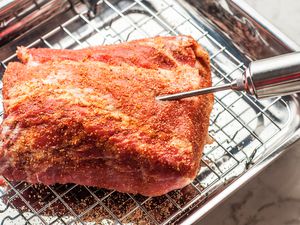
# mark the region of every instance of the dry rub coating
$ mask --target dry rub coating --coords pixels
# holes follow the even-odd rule
[[[3,78],[3,90],[5,114],[0,136],[2,143],[0,151],[0,173],[12,180],[24,180],[28,182],[49,184],[60,183],[74,183],[117,190],[122,192],[137,193],[149,196],[158,196],[186,185],[194,179],[199,169],[200,159],[207,135],[210,115],[213,103],[213,95],[207,95],[176,101],[163,102],[155,100],[155,96],[211,86],[211,78],[208,54],[190,36],[179,36],[175,37],[156,37],[118,44],[78,50],[28,49],[21,47],[17,52],[19,59],[24,63],[14,62],[9,64]]]

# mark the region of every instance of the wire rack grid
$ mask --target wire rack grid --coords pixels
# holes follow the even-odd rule
[[[286,116],[289,112],[287,103],[279,97],[268,101],[258,101],[244,94],[231,91],[216,94],[214,108],[211,116],[209,133],[215,142],[205,147],[201,163],[202,167],[193,183],[180,190],[173,191],[161,197],[149,197],[120,193],[119,192],[72,184],[47,186],[43,185],[34,185],[23,182],[12,182],[3,177],[6,188],[0,188],[0,212],[1,224],[168,224],[177,222],[193,209],[195,209],[222,186],[227,184],[246,171],[263,154],[265,145],[275,139],[286,125],[287,121]],[[117,43],[134,39],[163,35],[190,34],[207,49],[210,55],[213,81],[215,85],[229,82],[244,71],[244,64],[237,59],[194,20],[188,16],[187,12],[175,1],[158,1],[124,0],[119,1],[103,0],[97,3],[101,11],[96,17],[89,18],[89,11],[78,13],[73,17],[50,32],[31,43],[28,47],[43,47],[77,49],[96,45]],[[0,71],[2,75],[8,62],[16,60],[14,54],[1,62],[2,67]]]

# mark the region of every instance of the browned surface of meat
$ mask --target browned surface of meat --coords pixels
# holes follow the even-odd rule
[[[155,100],[155,96],[211,86],[211,78],[208,54],[190,37],[180,36],[176,37],[158,37],[139,40],[121,44],[77,50],[28,49],[19,47],[18,56],[23,63],[14,62],[9,64],[3,78],[3,90],[5,114],[0,136],[3,143],[0,152],[0,173],[12,180],[24,180],[28,182],[49,184],[60,183],[72,183],[114,189],[122,192],[137,193],[149,196],[157,196],[186,185],[194,179],[199,169],[200,159],[207,135],[210,114],[213,102],[213,95],[205,95],[177,101],[164,102]]]

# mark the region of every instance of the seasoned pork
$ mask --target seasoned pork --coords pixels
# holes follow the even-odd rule
[[[0,151],[0,173],[11,180],[22,180],[32,183],[56,184],[73,183],[117,190],[122,192],[139,193],[148,196],[157,196],[185,186],[193,180],[199,170],[202,151],[207,137],[210,113],[213,105],[213,96],[209,94],[176,101],[157,101],[155,96],[211,86],[211,78],[208,54],[191,37],[185,36],[157,37],[118,44],[78,50],[28,49],[20,47],[17,53],[22,63],[16,62],[9,63],[3,78],[3,92],[5,113],[0,136],[2,143]]]

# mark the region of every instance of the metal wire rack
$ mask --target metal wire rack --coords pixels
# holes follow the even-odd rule
[[[287,123],[289,111],[288,104],[280,98],[264,101],[258,101],[242,93],[229,91],[216,94],[214,108],[211,116],[209,132],[215,143],[206,146],[203,154],[201,171],[193,183],[180,190],[173,191],[161,197],[149,197],[120,193],[119,192],[72,184],[47,186],[43,185],[34,185],[23,182],[12,182],[3,177],[5,186],[0,188],[0,212],[1,224],[163,224],[176,223],[189,212],[200,205],[210,196],[242,174],[264,154],[265,146],[276,138]],[[136,0],[103,0],[98,2],[97,7],[102,11],[91,19],[88,10],[80,12],[48,33],[31,43],[29,47],[65,48],[72,49],[87,47],[95,45],[109,44],[158,35],[168,35],[187,34],[191,35],[203,46],[207,49],[210,55],[213,81],[215,85],[229,82],[244,71],[244,64],[237,59],[223,46],[214,39],[209,32],[205,30],[187,14],[184,8],[174,1],[154,1],[152,6],[148,1]],[[15,55],[11,55],[0,63],[2,67],[0,71],[2,75],[8,62],[16,60]],[[1,115],[3,110],[1,105]]]

